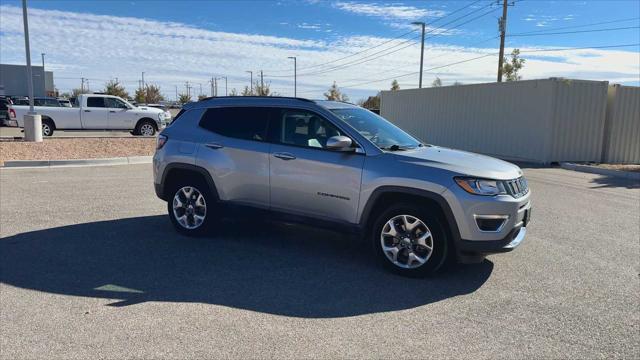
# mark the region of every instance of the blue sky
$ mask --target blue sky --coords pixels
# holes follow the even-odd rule
[[[415,28],[409,24],[420,19],[432,25],[431,34],[426,40],[425,69],[440,68],[424,74],[426,85],[439,76],[445,84],[455,82],[470,83],[491,81],[495,77],[496,57],[490,56],[459,65],[445,66],[454,62],[490,54],[498,48],[497,22],[501,9],[490,1],[349,1],[343,0],[317,1],[44,1],[30,0],[32,49],[34,54],[45,52],[57,79],[55,84],[63,91],[77,86],[80,77],[92,78],[97,89],[108,79],[118,77],[131,89],[135,88],[141,72],[145,70],[147,81],[159,83],[168,97],[175,97],[175,85],[181,93],[186,81],[203,86],[205,93],[209,88],[207,81],[212,76],[228,76],[230,86],[239,89],[248,83],[246,71],[264,69],[267,81],[282,95],[292,95],[291,62],[286,56],[299,56],[299,92],[301,96],[318,97],[333,81],[346,86],[344,90],[354,101],[388,87],[390,81],[370,82],[398,75],[401,87],[416,87],[418,75],[409,75],[418,70],[419,43],[410,40],[417,32],[392,40]],[[512,37],[507,39],[507,48],[519,47],[527,61],[523,74],[525,79],[559,76],[604,80],[637,85],[639,81],[639,46],[632,47],[562,52],[524,52],[552,48],[603,46],[640,43],[640,1],[570,1],[516,0],[515,5],[509,7],[508,34],[560,32],[631,27],[623,29],[583,33]],[[24,63],[24,47],[20,53],[21,21],[16,21],[21,2],[0,0],[0,54],[3,62]],[[341,68],[340,65],[368,56],[374,60]],[[385,55],[385,49],[397,49],[395,53],[381,57],[371,54],[378,51]],[[373,50],[366,49],[385,42],[389,43]]]

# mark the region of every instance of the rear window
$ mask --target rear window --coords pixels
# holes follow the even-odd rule
[[[87,107],[102,108],[106,107],[105,106],[104,98],[102,97],[88,97],[87,100]]]
[[[200,126],[208,130],[224,136],[246,140],[261,141],[266,141],[267,128],[268,124],[270,108],[256,107],[225,107],[221,108],[211,108],[206,111],[200,122]]]

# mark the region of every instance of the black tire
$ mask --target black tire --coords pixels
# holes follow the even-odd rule
[[[424,277],[434,273],[440,269],[445,262],[449,249],[449,243],[447,232],[439,218],[435,212],[423,206],[402,203],[391,206],[379,213],[373,225],[369,236],[372,242],[376,258],[387,269],[399,275],[411,277]],[[432,235],[431,240],[432,250],[426,260],[423,264],[413,268],[404,268],[395,264],[386,255],[382,245],[382,232],[388,221],[399,215],[408,215],[422,221],[426,226]],[[398,262],[403,263],[407,258],[407,249],[398,253]],[[391,245],[395,241],[393,237],[385,236],[384,238],[387,245]],[[421,226],[417,226],[414,230],[414,234],[418,234],[426,232]],[[418,247],[418,253],[427,254],[427,249],[423,247]],[[407,246],[413,246],[415,250],[415,244]],[[417,264],[414,260],[411,264]],[[399,226],[399,231],[403,228]]]
[[[152,136],[156,134],[157,130],[156,124],[155,122],[151,120],[146,119],[138,122],[135,129],[134,130],[134,135],[143,136]],[[150,133],[144,134],[143,133],[143,127],[145,127],[146,126],[150,126],[151,130],[152,129]]]
[[[49,137],[53,135],[55,128],[53,121],[47,118],[43,119],[42,120],[42,128],[43,136]]]
[[[216,198],[212,193],[208,185],[200,179],[196,178],[192,179],[186,179],[174,183],[168,191],[169,196],[167,200],[167,209],[169,217],[173,225],[178,232],[184,235],[191,236],[201,236],[206,234],[217,217],[217,203]],[[173,208],[175,195],[185,187],[193,188],[204,197],[204,201],[206,205],[206,211],[204,215],[204,219],[200,225],[194,228],[188,228],[182,225],[176,216]],[[184,192],[180,195],[183,196]]]

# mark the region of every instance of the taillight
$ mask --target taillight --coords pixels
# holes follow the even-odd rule
[[[10,118],[14,118],[15,120],[16,116],[16,113],[14,109],[9,109],[9,116]]]
[[[159,136],[158,134],[156,145],[156,150],[160,150],[166,143],[168,139],[168,137],[160,134]]]

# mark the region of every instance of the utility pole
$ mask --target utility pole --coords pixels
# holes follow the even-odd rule
[[[144,77],[145,72],[142,72],[142,81],[141,79],[142,83],[142,87],[143,89],[145,88],[145,84]]]
[[[185,84],[186,89],[186,93],[189,98],[190,99],[191,99],[190,92],[189,82],[187,81]]]
[[[27,68],[27,84],[29,99],[29,112],[24,117],[24,122],[25,140],[33,142],[42,142],[42,121],[41,116],[36,113],[34,107],[33,82],[31,63],[29,38],[27,6],[26,0],[22,0],[23,14],[23,22],[25,41],[25,45]]]
[[[288,57],[289,59],[293,59],[294,61],[294,97],[297,97],[297,57],[293,56],[294,57]]]
[[[412,24],[421,26],[421,31],[422,35],[421,46],[420,65],[419,84],[419,88],[422,88],[423,72],[424,49],[425,33],[425,28],[426,24],[423,22],[413,22]]]
[[[225,81],[225,96],[228,96],[228,83],[227,76],[224,77]]]
[[[179,99],[178,94],[178,87],[179,86],[175,85],[175,93],[176,103]]]
[[[260,94],[258,95],[264,95],[264,85],[263,76],[263,72],[264,71],[260,70],[260,75],[261,83]]]
[[[217,82],[218,78],[214,78],[214,91],[216,98],[218,95],[218,84]]]
[[[203,95],[202,94],[202,85],[200,82],[199,86],[200,90],[199,92],[199,96]]]
[[[250,73],[250,86],[251,94],[253,94],[253,71],[245,71],[249,73]]]
[[[508,0],[503,0],[503,9],[502,16],[499,20],[500,40],[499,60],[498,65],[498,69],[497,82],[502,82],[502,78],[504,53],[505,38],[506,34],[507,19],[508,5],[514,6],[514,3],[508,4]]]
[[[81,93],[84,93],[84,82],[85,78],[83,76],[81,79]]]

